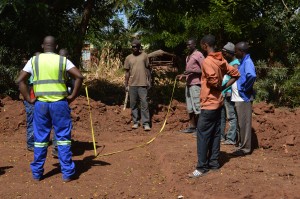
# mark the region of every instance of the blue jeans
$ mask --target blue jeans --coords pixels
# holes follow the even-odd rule
[[[210,169],[217,169],[220,167],[218,159],[219,159],[220,147],[220,128],[221,112],[221,108],[215,110],[201,110],[198,121],[197,126],[197,149],[198,161],[196,169],[202,172],[206,172]]]
[[[235,103],[231,101],[231,97],[230,96],[226,96],[224,100],[224,106],[222,107],[221,120],[221,137],[234,143],[236,143],[237,129],[237,118],[235,108]],[[228,119],[229,124],[229,128],[227,133],[226,134],[226,139],[225,137],[225,133],[226,119]]]
[[[34,146],[34,138],[33,121],[34,105],[29,103],[30,102],[24,101],[24,103],[26,114],[26,121],[27,127],[26,136],[27,144],[27,148],[33,148]]]
[[[138,102],[140,102],[141,116],[141,121],[143,126],[151,124],[150,123],[150,117],[147,99],[147,93],[148,91],[146,85],[145,87],[141,86],[130,86],[129,90],[130,104],[131,111],[133,123],[135,124],[139,123],[139,115]]]

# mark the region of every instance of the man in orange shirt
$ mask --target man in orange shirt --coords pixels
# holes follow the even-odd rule
[[[196,168],[189,176],[190,177],[195,178],[203,176],[210,170],[217,170],[220,166],[218,161],[220,149],[220,136],[221,108],[223,104],[223,97],[221,93],[222,91],[233,84],[238,79],[240,75],[237,69],[229,65],[223,57],[221,52],[215,52],[214,48],[215,46],[215,37],[211,35],[207,35],[202,38],[200,45],[202,49],[207,52],[207,56],[204,60],[202,64],[201,89],[200,97],[201,111],[197,125],[197,148],[198,162]],[[231,76],[231,79],[222,87],[222,79],[225,74]]]

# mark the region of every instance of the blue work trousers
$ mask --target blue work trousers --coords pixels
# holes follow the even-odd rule
[[[26,114],[26,123],[27,125],[26,134],[27,148],[32,148],[34,147],[34,143],[33,122],[34,106],[35,105],[28,103],[30,102],[24,101],[24,103]]]
[[[75,173],[75,165],[72,160],[71,143],[71,134],[72,124],[70,112],[71,111],[66,100],[60,100],[62,101],[50,102],[46,102],[36,101],[34,109],[34,136],[35,140],[34,149],[34,160],[31,164],[31,168],[33,176],[33,178],[38,179],[42,177],[44,171],[43,167],[46,159],[47,153],[47,149],[49,141],[50,134],[52,126],[53,126],[58,146],[58,155],[61,168],[61,171],[63,175],[63,179],[70,179]]]

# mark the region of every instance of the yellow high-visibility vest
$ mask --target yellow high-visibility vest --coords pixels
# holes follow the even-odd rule
[[[33,74],[33,87],[35,95],[39,101],[50,102],[54,102],[63,99],[68,95],[66,85],[66,58],[62,56],[52,53],[42,53],[32,58]]]

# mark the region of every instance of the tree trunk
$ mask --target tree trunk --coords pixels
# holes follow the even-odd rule
[[[84,10],[83,12],[82,19],[80,24],[78,38],[74,48],[74,63],[77,67],[81,67],[80,58],[81,60],[81,53],[85,36],[89,21],[91,17],[93,6],[94,8],[95,0],[87,0],[85,4]]]

